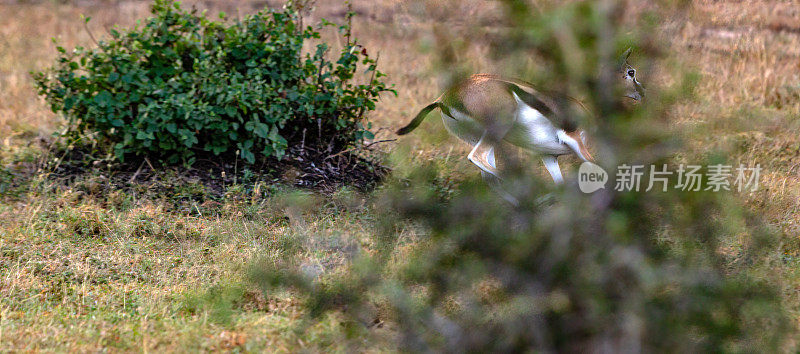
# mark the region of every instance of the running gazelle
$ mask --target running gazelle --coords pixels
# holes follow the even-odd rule
[[[563,179],[557,159],[559,155],[575,154],[584,161],[592,161],[592,156],[586,148],[584,133],[571,124],[572,120],[562,117],[555,99],[538,91],[531,85],[523,81],[485,74],[472,76],[450,88],[438,99],[424,108],[408,125],[398,130],[397,134],[404,135],[414,130],[430,112],[437,108],[441,109],[443,122],[448,132],[474,147],[466,158],[481,169],[483,177],[489,182],[496,182],[499,176],[495,160],[496,144],[503,141],[540,154],[546,168],[556,183],[562,183]],[[625,96],[638,101],[644,97],[644,89],[636,77],[636,71],[626,61],[632,50],[628,48],[622,56],[616,68],[619,77],[624,80]],[[506,195],[506,199],[514,199]]]

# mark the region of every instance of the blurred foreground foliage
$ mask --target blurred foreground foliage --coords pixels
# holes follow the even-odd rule
[[[354,325],[346,328],[358,332],[383,320],[397,332],[397,344],[405,350],[459,352],[467,351],[672,352],[744,352],[785,350],[785,334],[792,329],[780,302],[779,288],[769,271],[777,245],[768,227],[741,207],[734,195],[701,191],[618,192],[608,187],[590,195],[581,194],[574,182],[558,187],[519,171],[509,174],[505,182],[523,203],[518,209],[502,202],[478,180],[464,181],[453,199],[443,200],[435,184],[436,171],[422,166],[407,179],[388,186],[376,206],[381,219],[368,251],[355,252],[348,266],[337,272],[312,272],[287,252],[283,261],[255,265],[251,278],[266,291],[290,287],[304,296],[312,320],[334,310],[346,314]],[[630,108],[612,89],[615,78],[603,69],[613,66],[615,54],[634,43],[651,62],[659,59],[652,13],[644,16],[634,35],[621,29],[622,3],[584,1],[532,10],[525,2],[508,0],[508,22],[514,29],[496,50],[498,56],[533,56],[543,63],[539,72],[527,73],[561,78],[548,89],[579,97],[597,116],[580,123],[591,130],[599,164],[611,172],[620,164],[667,164],[680,146],[679,134],[665,119],[673,102],[691,97],[692,74],[678,77],[678,85],[660,90],[651,88],[646,103]],[[427,232],[418,239],[410,239],[403,227],[412,219]]]

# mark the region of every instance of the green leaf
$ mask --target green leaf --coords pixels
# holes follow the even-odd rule
[[[251,164],[255,162],[255,156],[251,151],[247,149],[243,149],[242,151],[241,149],[241,156],[246,162]]]
[[[282,159],[285,155],[285,149],[276,149],[274,153],[274,155],[278,160],[282,160]]]
[[[263,123],[258,122],[256,123],[255,124],[255,128],[254,133],[261,138],[267,138],[268,134],[269,135],[271,140],[271,137],[268,125]]]
[[[281,144],[285,144],[287,143],[286,139],[279,134],[279,130],[277,126],[273,125],[271,130],[269,133],[269,140],[275,142],[277,142]]]
[[[238,112],[237,111],[236,107],[231,106],[227,106],[226,108],[225,106],[225,111],[228,116],[236,116]]]

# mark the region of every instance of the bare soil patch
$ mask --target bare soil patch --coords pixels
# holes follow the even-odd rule
[[[47,179],[63,188],[74,189],[85,195],[104,200],[120,191],[135,198],[164,199],[178,209],[185,209],[191,204],[218,201],[235,196],[254,198],[267,197],[276,186],[289,186],[329,194],[346,186],[366,193],[383,180],[390,170],[380,162],[380,154],[367,148],[358,151],[347,150],[334,154],[298,147],[291,147],[282,159],[268,158],[249,166],[235,156],[204,156],[190,166],[171,166],[146,158],[137,158],[121,163],[115,160],[98,159],[89,149],[80,148],[48,154],[38,162],[24,163],[14,167],[16,178],[21,179],[43,172]]]

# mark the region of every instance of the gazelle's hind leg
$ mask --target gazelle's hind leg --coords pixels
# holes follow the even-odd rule
[[[541,158],[544,164],[556,184],[560,184],[563,183],[563,179],[561,171],[556,156],[546,155]]]
[[[480,168],[483,172],[491,174],[495,177],[499,178],[499,172],[494,163],[493,146],[486,141],[487,132],[484,133],[468,155],[468,160]]]
[[[481,175],[488,186],[498,194],[506,201],[514,206],[519,206],[519,201],[513,196],[504,189],[501,185],[501,180],[497,177],[491,174],[481,170]]]
[[[482,170],[481,174],[485,182],[497,193],[505,200],[511,204],[515,206],[519,206],[519,201],[513,196],[504,189],[501,185],[501,179],[497,176]],[[494,148],[491,148],[487,155],[487,161],[493,168],[497,169],[494,152]]]

